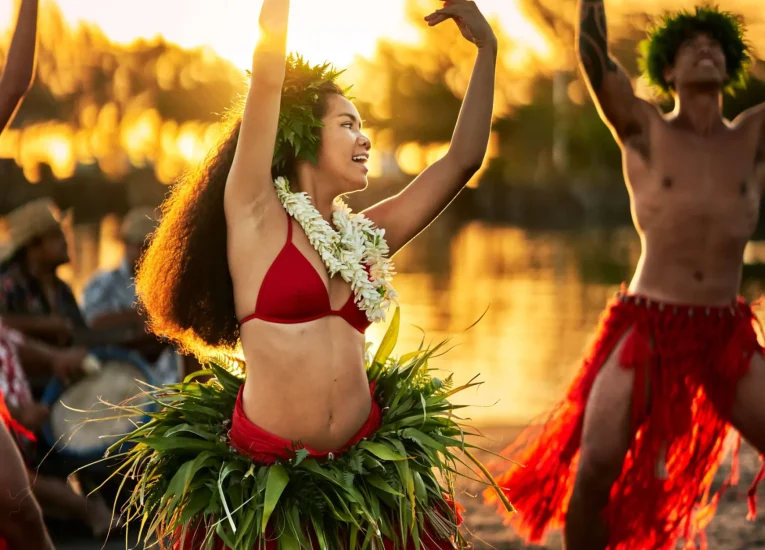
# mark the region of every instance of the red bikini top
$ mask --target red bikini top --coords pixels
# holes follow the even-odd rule
[[[306,322],[332,315],[341,317],[362,334],[371,324],[365,313],[355,304],[353,292],[340,310],[332,310],[328,292],[321,277],[314,267],[292,242],[292,220],[287,214],[288,228],[287,241],[266,273],[259,291],[254,313],[241,320],[240,325],[252,319],[259,319],[269,322],[285,324],[293,324]]]

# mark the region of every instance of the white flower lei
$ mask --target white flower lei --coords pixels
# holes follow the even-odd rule
[[[355,213],[339,198],[334,201],[332,219],[335,229],[322,217],[305,192],[291,193],[287,178],[279,177],[274,182],[278,197],[289,215],[297,220],[324,263],[330,277],[339,273],[343,280],[349,283],[355,296],[354,301],[371,322],[384,320],[387,311],[397,295],[390,283],[395,273],[392,261],[388,259],[389,249],[382,229],[375,228],[372,222],[360,213]],[[365,266],[369,268],[368,274]]]

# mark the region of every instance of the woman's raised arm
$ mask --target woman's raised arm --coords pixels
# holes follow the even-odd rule
[[[265,202],[278,202],[272,183],[271,168],[279,117],[281,93],[285,77],[286,47],[290,4],[289,0],[264,0],[259,19],[260,36],[253,55],[251,81],[244,108],[236,151],[226,185],[225,200],[226,213],[230,221],[232,215],[246,214],[252,212]]]
[[[33,83],[36,54],[38,10],[38,0],[21,0],[18,18],[5,65],[0,80],[0,131],[6,128],[12,120],[24,96]]]
[[[474,2],[466,0],[453,0],[426,18],[431,27],[449,19],[454,19],[464,38],[477,46],[477,55],[471,78],[448,150],[445,156],[424,170],[417,178],[398,194],[369,208],[364,214],[383,230],[392,256],[431,223],[448,205],[482,165],[489,141],[492,120],[497,52],[497,40],[490,26]]]

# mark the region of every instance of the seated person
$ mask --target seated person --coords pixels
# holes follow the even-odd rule
[[[34,472],[31,483],[33,493],[41,505],[46,516],[63,520],[82,521],[96,538],[104,536],[112,524],[111,511],[102,497],[97,495],[87,498],[73,491],[65,481],[75,468],[58,459],[56,452],[47,454],[48,450],[37,442],[39,432],[48,417],[48,409],[34,400],[22,364],[32,372],[45,372],[67,382],[81,375],[83,361],[87,351],[78,348],[62,349],[53,347],[26,337],[16,331],[5,326],[0,321],[0,391],[4,396],[5,419],[15,427],[13,431],[17,445],[24,455],[26,467]]]
[[[31,201],[12,211],[4,220],[7,236],[0,250],[0,312],[6,324],[29,336],[60,346],[65,346],[71,343],[74,328],[85,328],[86,324],[70,287],[56,275],[56,271],[59,266],[69,263],[70,259],[67,242],[62,227],[62,216],[51,199],[43,198]]]
[[[120,345],[136,350],[151,364],[157,384],[178,383],[183,373],[192,372],[199,369],[199,365],[194,359],[177,354],[171,346],[160,341],[145,329],[145,319],[136,308],[137,299],[133,282],[137,264],[143,252],[148,238],[156,226],[154,209],[150,207],[138,207],[133,209],[125,216],[121,229],[121,236],[125,249],[124,255],[121,265],[115,270],[96,274],[85,287],[83,310],[90,327],[96,331],[103,330],[114,330],[115,339],[121,339]]]

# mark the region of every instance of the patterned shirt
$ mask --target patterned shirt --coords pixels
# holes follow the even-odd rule
[[[32,395],[30,386],[18,356],[17,349],[24,339],[21,333],[6,326],[0,320],[0,393],[4,394],[7,404],[12,407],[19,407],[32,402]]]
[[[6,266],[0,275],[0,313],[11,314],[52,315],[54,312],[71,321],[76,328],[85,328],[86,324],[71,288],[63,281],[56,277],[54,282],[55,308],[52,308],[38,279],[29,272],[22,261],[16,261]]]
[[[83,311],[89,323],[102,315],[131,309],[137,301],[137,297],[133,280],[133,274],[124,260],[117,269],[97,274],[90,280],[84,291],[84,298]],[[158,383],[163,384],[175,383],[180,381],[180,358],[171,347],[167,347],[152,366]]]

